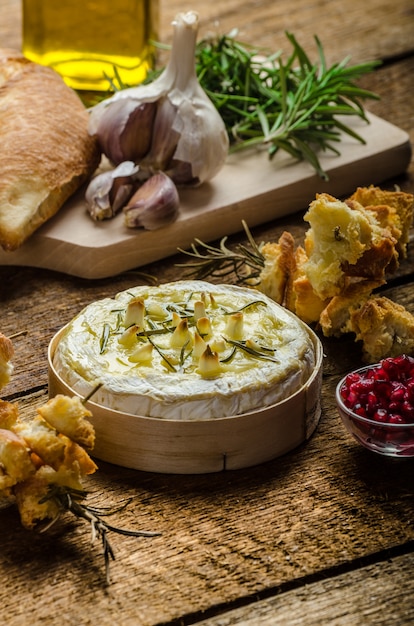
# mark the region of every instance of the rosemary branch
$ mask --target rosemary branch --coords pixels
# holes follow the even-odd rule
[[[196,238],[189,251],[177,247],[178,251],[195,260],[175,266],[186,269],[185,275],[201,280],[208,277],[214,277],[222,279],[230,274],[234,273],[239,284],[247,283],[251,285],[259,283],[259,278],[265,263],[265,258],[261,251],[259,246],[255,241],[245,221],[241,221],[248,240],[248,245],[238,243],[232,251],[226,244],[228,237],[223,237],[220,241],[219,247],[215,247]]]
[[[328,67],[321,42],[315,35],[318,58],[316,64],[312,62],[292,33],[285,34],[293,50],[285,61],[281,51],[271,54],[262,54],[257,50],[236,40],[237,30],[228,35],[206,38],[198,43],[196,54],[197,72],[200,83],[222,116],[229,134],[231,151],[252,146],[266,146],[271,158],[280,150],[287,152],[296,159],[308,161],[322,178],[328,178],[320,163],[318,154],[320,150],[340,154],[336,144],[341,141],[342,135],[347,134],[363,144],[363,138],[337,117],[355,116],[367,122],[362,102],[368,99],[380,99],[377,95],[358,86],[357,81],[380,64],[375,61],[348,66],[349,57]]]
[[[92,535],[91,539],[92,543],[98,536],[101,540],[103,550],[105,566],[106,582],[110,584],[110,561],[115,559],[115,554],[107,536],[109,531],[125,536],[140,537],[151,537],[160,536],[159,532],[138,531],[119,528],[112,525],[102,519],[103,516],[113,515],[121,511],[127,507],[131,500],[130,500],[117,507],[93,507],[82,502],[87,495],[86,491],[74,489],[68,487],[56,485],[50,485],[48,494],[39,501],[42,503],[52,499],[56,502],[61,512],[70,512],[78,518],[87,521],[91,526]],[[57,521],[58,516],[42,529],[43,533]]]

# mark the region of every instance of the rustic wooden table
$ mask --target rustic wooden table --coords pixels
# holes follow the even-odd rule
[[[112,539],[116,557],[111,567],[112,584],[106,587],[100,544],[91,544],[88,526],[68,516],[42,536],[22,529],[15,508],[0,510],[0,616],[5,624],[142,626],[198,624],[203,626],[297,624],[400,625],[414,623],[414,486],[412,462],[378,457],[359,447],[344,431],[334,407],[334,389],[341,372],[360,364],[358,347],[346,340],[325,342],[326,361],[322,395],[323,414],[317,432],[307,444],[283,457],[251,469],[200,476],[177,476],[142,473],[99,462],[99,470],[86,485],[101,504],[114,505],[131,497],[131,504],[111,521],[119,526],[161,531],[160,537],[144,539],[116,536]],[[297,35],[305,48],[311,49],[315,32],[322,39],[329,63],[350,55],[353,62],[381,59],[384,65],[363,80],[363,85],[381,95],[381,101],[367,104],[367,109],[407,131],[414,142],[414,59],[413,48],[414,10],[412,0],[323,1],[225,0],[178,2],[161,2],[161,40],[170,41],[170,23],[177,10],[198,9],[202,19],[202,34],[217,27],[224,32],[238,26],[240,39],[277,50],[283,45],[285,29]],[[26,331],[15,338],[15,372],[12,383],[3,389],[2,398],[17,401],[26,416],[47,398],[47,346],[54,333],[86,304],[139,283],[142,277],[132,271],[110,279],[90,281],[48,271],[17,267],[4,267],[0,269],[1,330],[5,335]],[[384,292],[414,313],[414,246],[411,235],[410,254]],[[20,48],[21,9],[19,0],[0,0],[0,46]],[[257,240],[274,240],[286,228],[300,241],[305,229],[303,212],[253,229]],[[178,277],[173,258],[142,268],[162,282]],[[383,182],[386,189],[398,185],[405,191],[414,193],[414,161],[404,176]]]

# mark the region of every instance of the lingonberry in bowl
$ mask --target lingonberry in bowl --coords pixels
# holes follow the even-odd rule
[[[387,456],[398,457],[414,457],[414,357],[403,355],[386,358],[376,364],[361,368],[346,375],[338,384],[336,390],[336,399],[339,413],[348,432],[359,442],[368,449]]]

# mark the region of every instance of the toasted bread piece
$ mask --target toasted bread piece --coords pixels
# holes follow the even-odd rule
[[[286,286],[285,295],[285,306],[306,323],[311,324],[319,321],[319,317],[327,302],[323,300],[315,293],[309,280],[305,273],[304,268],[305,264],[308,260],[305,250],[302,246],[298,246],[295,251],[294,260],[294,268],[290,275]]]
[[[5,429],[0,429],[0,492],[9,488],[21,481],[25,480],[35,472],[35,467],[32,462],[29,449],[24,440],[12,431]]]
[[[316,200],[312,202],[304,218],[310,225],[305,237],[305,250],[309,259],[304,266],[305,273],[317,295],[323,300],[341,294],[349,283],[349,276],[357,276],[382,281],[387,267],[395,268],[397,256],[395,250],[395,241],[389,229],[382,228],[373,213],[367,210],[355,200],[345,203],[325,193],[316,195]]]
[[[10,339],[1,333],[0,334],[0,389],[4,386],[10,381],[13,371],[13,366],[11,360],[14,355],[14,350],[12,342]]]
[[[38,408],[38,412],[47,423],[61,433],[80,445],[88,449],[93,449],[95,441],[95,431],[89,419],[92,415],[90,411],[85,408],[81,400],[78,396],[71,397],[59,394],[52,398],[45,404]]]
[[[260,282],[258,289],[279,304],[284,304],[286,286],[290,275],[295,265],[295,261],[294,257],[295,251],[295,244],[293,236],[285,230],[282,234],[277,243],[266,243],[260,248],[265,260],[265,264],[260,276]]]
[[[333,297],[327,304],[321,313],[319,319],[319,323],[324,336],[338,336],[352,332],[354,331],[351,321],[351,317],[352,313],[360,308],[371,297],[373,290],[381,285],[381,282],[363,280],[359,280],[348,285],[348,286],[342,294]]]
[[[374,363],[384,358],[396,356],[404,353],[409,354],[414,354],[414,316],[402,306],[384,297],[371,297],[366,303],[351,314],[351,327],[356,336],[356,340],[363,341],[363,359],[369,363]]]
[[[77,94],[65,84],[62,78],[51,69],[29,61],[18,53],[8,50],[0,50],[0,245],[7,251],[14,250],[23,244],[33,232],[56,213],[70,196],[92,175],[100,160],[100,155],[95,138],[88,134],[88,113]]]
[[[50,493],[50,488],[54,483],[56,472],[50,466],[44,465],[39,468],[36,473],[31,476],[26,480],[19,483],[15,486],[14,491],[22,525],[26,528],[31,530],[36,528],[42,522],[54,520],[58,516],[61,511],[59,504],[54,498],[47,498]]]
[[[401,258],[405,258],[408,240],[409,230],[412,224],[414,207],[414,195],[400,191],[392,191],[384,190],[377,187],[371,186],[369,187],[359,187],[348,200],[356,201],[367,209],[375,214],[378,221],[382,227],[390,229],[393,236],[397,241],[397,248]]]
[[[18,405],[15,401],[14,403],[8,401],[0,400],[0,429],[4,429],[13,430],[13,427],[17,422],[19,418]]]
[[[14,426],[13,431],[24,440],[29,448],[33,452],[46,464],[57,470],[63,465],[69,467],[69,464],[77,463],[80,474],[87,474],[95,471],[96,466],[87,453],[81,446],[73,441],[63,434],[59,433],[42,418],[39,416],[28,423],[21,421]]]

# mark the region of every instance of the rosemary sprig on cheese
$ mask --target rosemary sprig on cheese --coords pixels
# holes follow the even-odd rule
[[[132,363],[152,368],[154,359],[157,355],[169,374],[191,370],[204,377],[218,376],[224,371],[223,366],[231,362],[237,352],[241,352],[249,358],[258,359],[275,360],[272,349],[264,348],[256,334],[255,323],[246,323],[251,311],[259,307],[267,307],[266,303],[261,299],[253,298],[237,307],[229,307],[227,302],[216,301],[212,294],[204,293],[188,293],[183,300],[166,302],[161,310],[146,298],[132,296],[122,312],[116,312],[122,318],[115,330],[111,330],[110,320],[104,322],[99,340],[100,354],[104,354],[110,347],[111,337],[117,341],[123,351],[120,361]],[[226,349],[231,346],[230,354]]]
[[[278,359],[273,356],[274,350],[268,347],[262,346],[251,340],[239,341],[229,339],[225,338],[226,343],[234,347],[235,350],[239,349],[256,358],[278,362]]]

